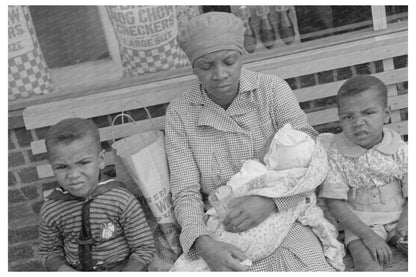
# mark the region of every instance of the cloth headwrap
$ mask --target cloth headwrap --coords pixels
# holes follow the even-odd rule
[[[195,60],[205,55],[216,51],[225,50],[236,50],[242,54],[245,53],[244,44],[243,46],[245,29],[243,21],[233,14],[224,12],[210,12],[195,17],[189,21],[186,27],[178,35],[177,39],[180,46],[188,57],[193,66]]]

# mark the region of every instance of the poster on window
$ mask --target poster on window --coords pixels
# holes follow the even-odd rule
[[[29,10],[27,6],[8,6],[8,97],[9,101],[29,97],[33,95],[47,94],[55,91],[55,84],[51,81],[50,73],[41,51],[33,25]]]
[[[176,40],[178,32],[178,26],[177,11],[175,6],[106,6],[107,13],[117,38],[119,45],[119,50],[125,77],[134,76],[182,67],[188,65],[189,61],[184,53],[180,48]]]

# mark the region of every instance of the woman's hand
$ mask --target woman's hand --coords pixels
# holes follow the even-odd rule
[[[246,196],[237,198],[231,201],[229,205],[230,209],[230,213],[224,218],[223,222],[226,231],[233,232],[240,232],[245,231],[251,228],[256,226],[266,219],[270,215],[272,211],[277,210],[277,208],[273,200],[273,199],[260,196]]]
[[[392,256],[392,252],[386,241],[376,234],[374,232],[374,234],[370,236],[367,238],[363,238],[362,240],[364,244],[369,250],[374,260],[379,262],[380,265],[382,265],[390,263]]]
[[[246,255],[239,249],[233,245],[226,243],[217,241],[207,236],[200,236],[195,242],[195,248],[199,256],[203,258],[208,265],[211,271],[248,271],[250,267],[239,264],[243,261],[247,259]]]

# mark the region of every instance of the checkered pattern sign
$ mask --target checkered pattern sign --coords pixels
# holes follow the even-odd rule
[[[29,97],[33,95],[47,94],[53,92],[56,86],[51,79],[49,70],[43,57],[32,22],[28,7],[26,6],[8,6],[9,16],[9,35],[8,68],[8,95],[9,101]]]
[[[132,6],[128,7],[110,6],[106,6],[107,13],[115,31],[119,45],[120,55],[125,77],[135,76],[150,73],[177,68],[189,65],[189,61],[185,54],[180,48],[176,40],[176,36],[178,32],[178,25],[177,14],[175,6]]]
[[[163,70],[172,69],[189,65],[188,59],[180,47],[175,39],[166,44],[150,50],[135,50],[123,47],[120,50],[121,59],[125,77],[133,76],[156,72]]]

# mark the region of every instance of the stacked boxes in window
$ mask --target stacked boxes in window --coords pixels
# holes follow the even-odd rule
[[[8,6],[8,82],[8,95],[9,101],[28,97],[35,95],[47,94],[52,92],[57,88],[51,79],[50,72],[42,54],[30,14],[29,10],[27,6]]]
[[[120,55],[125,77],[135,76],[183,67],[190,64],[184,52],[180,48],[176,40],[180,24],[187,20],[185,6],[181,7],[171,6],[106,6],[107,13],[112,24],[119,44]],[[189,11],[196,12],[194,9],[190,8]]]

